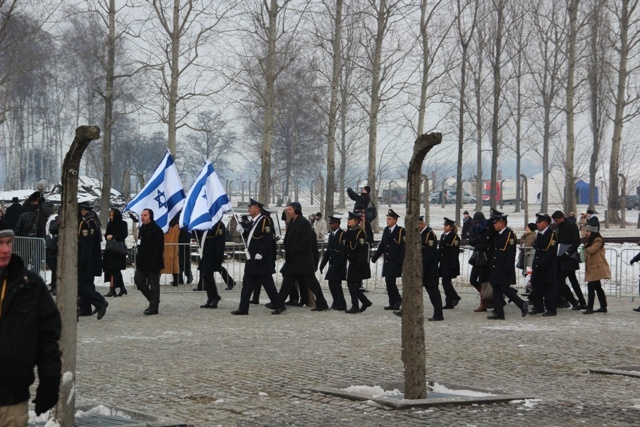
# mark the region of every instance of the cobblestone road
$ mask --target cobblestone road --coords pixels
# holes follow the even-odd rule
[[[622,376],[589,374],[588,368],[640,367],[640,314],[630,310],[639,303],[610,297],[609,313],[587,316],[565,308],[556,318],[522,317],[512,303],[506,309],[507,321],[488,321],[485,313],[473,313],[478,298],[467,290],[456,310],[445,311],[445,322],[426,322],[428,379],[479,388],[534,396],[537,400],[518,403],[396,411],[370,402],[356,402],[311,392],[313,386],[369,385],[403,380],[403,369],[400,358],[401,319],[382,309],[387,299],[381,291],[368,292],[375,305],[362,314],[350,315],[335,311],[312,312],[307,308],[291,308],[278,317],[262,306],[251,306],[250,316],[233,316],[228,313],[238,307],[239,290],[221,291],[224,298],[216,310],[198,308],[206,300],[203,292],[163,293],[159,316],[143,316],[147,301],[130,287],[128,296],[109,300],[109,309],[103,320],[80,318],[77,378],[78,405],[101,403],[164,416],[198,426],[322,426],[326,425],[381,426],[524,426],[635,426],[640,425],[640,379]],[[431,308],[425,296],[427,315]]]

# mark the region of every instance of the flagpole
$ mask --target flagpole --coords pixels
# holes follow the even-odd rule
[[[231,212],[232,212],[234,217],[236,220],[237,224],[241,224],[241,223],[236,213],[232,207]],[[248,249],[244,238],[243,233],[240,233],[243,245],[244,245],[246,251]]]

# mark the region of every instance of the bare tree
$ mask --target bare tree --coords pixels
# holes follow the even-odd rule
[[[567,57],[566,103],[565,110],[567,123],[566,134],[565,185],[564,206],[565,212],[576,212],[575,187],[574,160],[576,143],[574,125],[575,107],[574,103],[575,93],[576,51],[576,46],[579,28],[578,19],[578,13],[580,5],[580,0],[567,0],[568,18]]]

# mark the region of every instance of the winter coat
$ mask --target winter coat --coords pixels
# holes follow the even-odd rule
[[[442,233],[438,249],[439,263],[439,271],[440,277],[447,278],[457,278],[460,274],[459,252],[460,254],[459,244],[460,240],[458,235],[452,231],[447,234]]]
[[[337,229],[335,233],[330,231],[328,239],[328,244],[323,257],[322,261],[320,265],[320,269],[323,270],[326,264],[329,263],[329,267],[325,276],[325,280],[336,281],[341,281],[346,279],[346,248],[344,244],[345,236],[346,236],[345,231],[341,229]]]
[[[324,243],[326,239],[327,229],[327,224],[325,220],[321,218],[318,218],[314,223],[313,228],[319,242],[323,242]]]
[[[269,218],[260,214],[254,219],[253,223],[249,228],[246,242],[249,255],[245,265],[245,274],[262,275],[268,275],[274,272],[273,232]],[[261,259],[255,259],[259,253]]]
[[[34,368],[37,367],[39,378],[49,377],[53,383],[61,381],[61,352],[58,344],[61,334],[61,318],[55,303],[41,277],[27,270],[18,255],[12,255],[12,258],[0,277],[0,288],[6,277],[7,283],[0,319],[0,406],[12,405],[27,401],[30,397],[29,388],[35,381]]]
[[[312,251],[317,251],[317,245],[312,249],[313,240],[312,234],[315,235],[308,220],[301,215],[296,218],[291,220],[288,225],[284,240],[285,262],[280,271],[283,275],[300,275],[314,273],[317,265]]]
[[[14,203],[7,208],[5,214],[4,218],[10,226],[11,228],[15,230],[20,216],[26,211],[20,203]]]
[[[580,246],[580,233],[577,225],[569,222],[566,220],[558,226],[557,231],[558,243],[570,245],[565,252],[569,255],[576,254],[573,256],[569,256],[561,254],[558,254],[558,272],[569,272],[579,269],[579,264],[577,254],[578,247]]]
[[[357,283],[363,280],[371,278],[371,272],[369,260],[369,246],[366,234],[358,225],[347,230],[345,238],[346,253],[348,261],[347,272],[347,281],[351,283]]]
[[[110,235],[112,236],[112,240],[120,242],[125,242],[125,240],[128,235],[128,224],[122,220],[122,217],[119,211],[118,212],[112,221],[108,222],[106,227],[105,238]],[[122,255],[105,252],[103,256],[103,271],[120,271],[126,269],[126,254]]]
[[[589,282],[598,281],[604,279],[608,279],[611,277],[611,273],[609,265],[605,257],[604,241],[601,237],[597,237],[585,247],[585,281]]]
[[[426,227],[420,232],[423,276],[423,286],[426,288],[437,288],[439,283],[438,256],[437,244],[438,240],[436,235],[431,228]]]
[[[178,247],[180,230],[177,224],[170,227],[168,231],[164,236],[164,242],[163,259],[164,267],[161,272],[161,274],[176,274],[180,273],[178,254]]]
[[[143,224],[140,228],[138,234],[139,243],[137,247],[136,264],[136,269],[146,273],[160,273],[164,265],[163,253],[164,247],[164,234],[159,226],[152,220],[147,224]]]
[[[489,282],[493,285],[511,285],[516,283],[515,265],[516,249],[516,245],[517,241],[515,233],[508,227],[501,232],[496,234],[494,242],[495,243],[490,266]]]
[[[557,279],[557,237],[554,231],[548,227],[544,234],[538,232],[533,245],[535,249],[534,259],[532,266],[532,275],[531,279],[532,283],[546,284],[555,283]]]
[[[78,226],[78,278],[88,280],[93,278],[102,274],[102,267],[101,232],[99,224],[93,216],[81,217]]]
[[[220,221],[214,225],[207,233],[203,247],[202,257],[199,264],[198,269],[203,270],[204,263],[207,263],[211,265],[211,271],[221,271],[222,265],[224,259],[225,243],[225,225]],[[204,233],[198,233],[198,239],[200,243]]]
[[[406,231],[401,227],[396,225],[392,233],[388,227],[385,227],[379,244],[375,253],[372,258],[372,262],[376,262],[378,258],[384,254],[384,260],[382,272],[382,277],[402,277],[402,268],[405,252]]]
[[[358,194],[354,191],[348,187],[347,192],[348,196],[355,202],[353,210],[355,212],[363,211],[370,205],[371,201],[369,194],[364,193]]]

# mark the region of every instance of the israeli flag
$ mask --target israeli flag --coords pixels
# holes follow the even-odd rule
[[[233,210],[229,198],[224,189],[212,164],[208,160],[199,175],[189,190],[186,199],[185,205],[179,221],[181,226],[185,226],[190,230],[209,230],[221,219],[224,213]]]
[[[135,212],[139,217],[144,209],[151,209],[154,213],[154,219],[157,225],[166,233],[169,228],[169,223],[182,208],[185,200],[185,192],[172,156],[168,149],[165,155],[160,163],[147,183],[138,195],[126,205],[125,212],[129,210]]]

